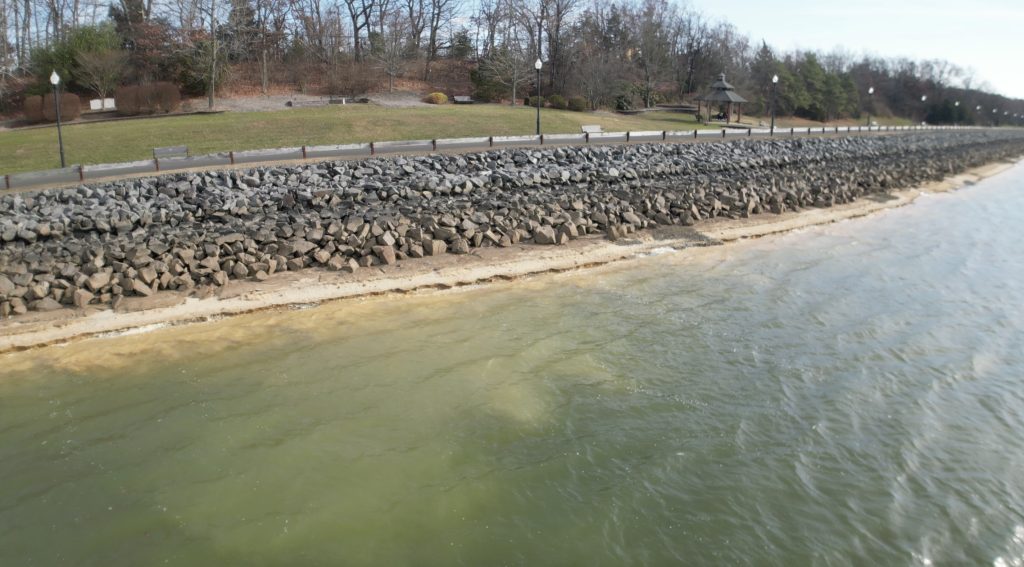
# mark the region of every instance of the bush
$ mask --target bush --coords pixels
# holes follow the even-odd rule
[[[587,99],[581,96],[574,96],[570,98],[569,97],[567,105],[568,109],[573,111],[580,112],[586,111],[588,108],[588,103]]]
[[[26,119],[32,122],[40,122],[44,120],[43,109],[43,96],[37,95],[32,95],[25,98],[23,105],[23,111]]]
[[[169,82],[158,82],[153,84],[154,91],[157,110],[161,112],[168,113],[175,112],[180,108],[181,102],[181,95],[177,86]]]
[[[138,115],[140,111],[138,97],[138,86],[123,86],[115,89],[115,103],[118,114],[125,116],[131,116]]]
[[[151,84],[143,84],[136,87],[136,93],[138,109],[139,114],[152,114],[156,112],[157,108],[156,88]]]
[[[81,104],[78,96],[70,93],[62,93],[60,100],[60,117],[62,121],[69,121],[77,119],[81,113]],[[42,106],[43,117],[50,122],[56,122],[57,117],[54,102],[54,98],[51,93],[43,97]]]
[[[448,97],[443,93],[438,92],[434,92],[429,94],[423,99],[425,103],[442,105],[448,103]]]
[[[539,101],[541,106],[544,107],[544,97],[532,96],[534,97],[526,97],[524,104],[531,107],[537,107]]]
[[[119,114],[126,116],[132,116],[142,114],[151,114],[159,112],[166,113],[174,112],[180,108],[181,96],[178,87],[172,83],[166,82],[159,82],[151,84],[119,87],[115,92],[115,103]]]
[[[628,111],[634,109],[632,97],[627,94],[623,94],[616,97],[615,102],[615,109],[619,111]]]
[[[563,110],[567,108],[568,104],[567,100],[563,96],[555,94],[548,97],[547,101],[549,106],[554,109]]]

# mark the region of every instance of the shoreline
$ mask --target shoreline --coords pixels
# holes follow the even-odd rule
[[[908,205],[923,193],[940,193],[959,189],[1008,170],[1023,160],[1017,157],[1012,161],[997,161],[915,188],[905,189],[828,208],[807,208],[799,212],[767,213],[739,219],[715,219],[703,221],[693,227],[669,227],[646,230],[614,242],[601,235],[575,239],[562,246],[520,245],[508,248],[475,248],[470,254],[427,257],[349,274],[319,269],[276,273],[264,281],[231,281],[214,296],[201,299],[187,297],[182,293],[167,290],[152,297],[127,297],[118,311],[96,308],[34,313],[0,322],[0,354],[31,349],[133,330],[204,322],[247,313],[366,297],[447,289],[597,267],[635,259],[657,248],[677,249],[731,243],[869,215],[876,212]]]

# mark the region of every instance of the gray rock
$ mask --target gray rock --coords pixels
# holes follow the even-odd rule
[[[83,308],[93,301],[95,295],[83,289],[77,289],[73,294],[73,305],[79,308]]]
[[[547,245],[556,244],[556,234],[555,229],[549,226],[542,226],[537,228],[533,232],[533,239],[536,244]]]

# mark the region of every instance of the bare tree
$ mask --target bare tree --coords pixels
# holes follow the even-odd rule
[[[348,12],[352,29],[352,35],[353,55],[356,61],[358,62],[363,60],[362,46],[361,37],[362,31],[369,28],[372,14],[373,14],[376,0],[343,0]]]
[[[407,45],[408,23],[397,13],[393,13],[386,17],[386,29],[378,36],[377,44],[372,46],[373,56],[379,66],[389,79],[389,93],[394,91],[394,79],[404,72],[405,58],[407,51]]]
[[[450,24],[452,17],[461,7],[460,0],[427,0],[428,8],[426,26],[427,37],[426,46],[426,59],[424,69],[424,80],[429,80],[431,63],[436,60],[441,47],[442,29]]]
[[[509,45],[497,49],[488,54],[486,58],[480,62],[480,72],[488,79],[511,90],[511,105],[515,105],[517,89],[521,85],[529,81],[531,73],[530,58],[524,50],[514,45]]]
[[[103,50],[82,53],[78,55],[76,62],[76,79],[83,83],[95,92],[100,99],[106,99],[115,89],[119,84],[127,69],[128,61],[128,53],[119,50],[107,49]]]

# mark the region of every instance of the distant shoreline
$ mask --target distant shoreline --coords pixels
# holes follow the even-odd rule
[[[34,313],[0,322],[0,353],[24,350],[154,326],[173,326],[201,322],[266,310],[364,297],[445,289],[589,268],[633,260],[654,249],[668,247],[678,249],[735,242],[863,216],[912,203],[920,194],[952,191],[1006,171],[1021,161],[997,161],[916,188],[893,191],[882,198],[871,196],[846,204],[779,214],[762,214],[740,219],[710,219],[692,227],[671,226],[638,232],[614,243],[601,236],[586,236],[557,247],[527,244],[506,248],[478,248],[472,254],[428,257],[351,273],[310,270],[275,273],[264,281],[231,281],[220,290],[219,297],[196,299],[174,291],[133,299],[118,312],[107,309],[69,310]]]

